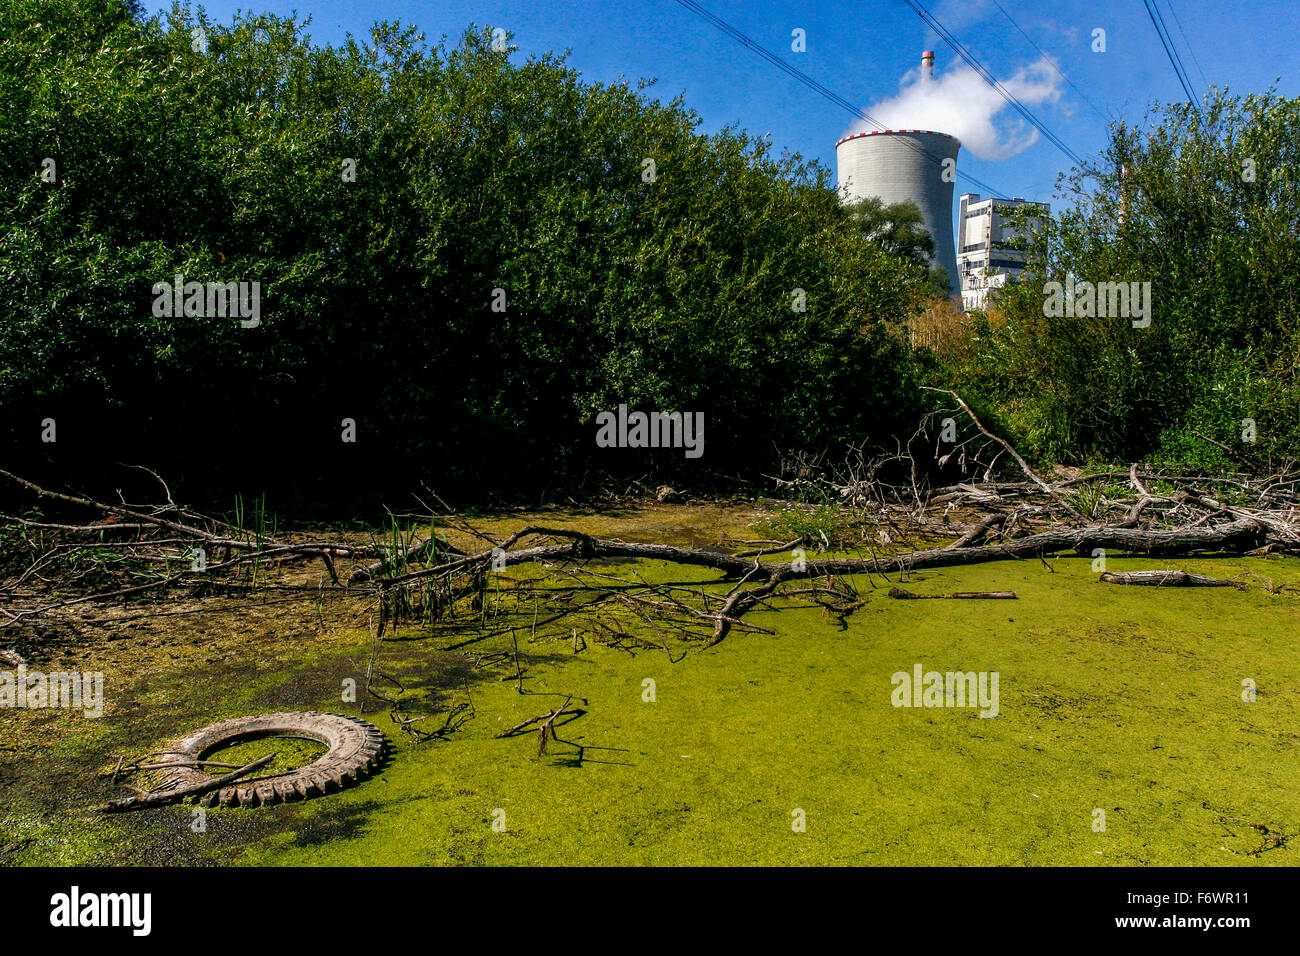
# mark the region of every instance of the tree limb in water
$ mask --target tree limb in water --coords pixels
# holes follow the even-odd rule
[[[245,766],[232,772],[210,780],[171,790],[143,793],[115,800],[99,808],[100,813],[115,813],[166,805],[178,802],[187,797],[200,795],[221,788],[246,776],[271,762],[278,754],[272,753],[256,760]]]
[[[1245,588],[1240,582],[1203,576],[1179,570],[1152,570],[1132,572],[1103,572],[1098,579],[1102,582],[1129,585],[1164,587],[1178,586],[1185,587],[1234,587],[1240,589]]]

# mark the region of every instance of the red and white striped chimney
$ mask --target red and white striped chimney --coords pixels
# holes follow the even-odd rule
[[[929,81],[933,79],[934,73],[934,51],[923,51],[921,62],[922,68],[922,81]]]

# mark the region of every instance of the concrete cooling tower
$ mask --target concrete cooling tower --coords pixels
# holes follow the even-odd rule
[[[910,200],[919,207],[924,223],[935,242],[934,263],[944,268],[948,276],[950,293],[958,293],[959,285],[952,226],[953,184],[960,141],[947,133],[918,130],[888,130],[849,135],[836,143],[836,151],[839,191],[847,204],[869,197],[877,197],[886,205]],[[952,160],[945,175],[944,162],[947,158]]]

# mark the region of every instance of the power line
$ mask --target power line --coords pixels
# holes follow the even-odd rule
[[[1182,75],[1188,89],[1192,91],[1193,97],[1195,97],[1195,89],[1190,80],[1190,73],[1187,71],[1181,55],[1164,19],[1158,0],[1152,0],[1151,7],[1155,12],[1160,24],[1160,28],[1168,39],[1169,48],[1177,62],[1177,66]],[[1193,101],[1193,105],[1200,101],[1197,97]]]
[[[1109,124],[1113,121],[1113,117],[1109,117],[1102,113],[1095,103],[1056,65],[1055,59],[1045,52],[1020,26],[997,0],[993,0],[994,4],[1008,21],[1030,44],[1052,68],[1093,110],[1103,121]]]
[[[886,130],[885,126],[869,114],[764,48],[720,18],[711,13],[692,0],[674,0],[680,5],[710,23],[747,48],[828,100],[879,130]],[[995,197],[1003,199],[1009,198],[1000,190],[959,169],[955,173]],[[942,159],[911,140],[900,138],[900,142],[939,165],[943,164]]]
[[[975,58],[935,17],[913,0],[903,0],[909,7],[992,87],[1010,105],[1076,165],[1080,166],[1084,165],[1083,160],[1058,137],[998,81],[996,77]]]
[[[1053,145],[1077,165],[1082,165],[1082,159],[1075,153],[1025,106],[1017,97],[1004,87],[990,71],[945,27],[928,11],[911,0],[903,1],[955,52],[972,68],[1011,106]]]
[[[1153,10],[1150,0],[1142,0],[1168,58],[1185,93],[1193,109],[1199,111],[1197,99],[1184,73],[1176,50],[1172,49],[1170,41],[1166,40],[1165,32],[1162,28],[1163,22],[1163,17],[1159,15],[1158,10]]]
[[[1166,0],[1187,49],[1191,55],[1195,66],[1202,79],[1203,83],[1208,87],[1210,84],[1188,39],[1183,29],[1172,0]]]

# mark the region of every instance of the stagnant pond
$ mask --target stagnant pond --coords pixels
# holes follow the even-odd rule
[[[1296,860],[1289,836],[1300,832],[1299,594],[1300,560],[1267,558],[1178,560],[1173,567],[1245,581],[1246,590],[1121,587],[1099,583],[1088,559],[1062,556],[1048,561],[1007,561],[912,575],[905,586],[918,594],[1013,589],[1015,601],[904,601],[887,599],[888,582],[856,580],[864,605],[843,620],[812,607],[756,610],[745,619],[775,633],[734,632],[716,646],[676,641],[600,642],[572,617],[533,632],[526,613],[511,627],[411,627],[394,632],[378,658],[407,716],[431,715],[416,726],[438,730],[449,707],[464,701],[464,722],[442,738],[417,741],[393,722],[385,705],[347,702],[348,681],[364,680],[370,645],[364,618],[317,629],[306,612],[267,616],[237,643],[193,620],[147,638],[130,635],[76,650],[81,669],[104,671],[107,701],[102,719],[55,711],[7,712],[0,752],[0,859],[7,863],[432,864],[831,864],[1288,864]],[[271,711],[310,709],[366,716],[390,738],[394,757],[379,775],[345,792],[288,806],[196,812],[188,805],[104,818],[92,808],[114,792],[95,774],[217,719]],[[499,739],[498,733],[571,699],[578,713],[561,716],[541,755],[536,731]],[[644,561],[635,570],[648,581],[712,582],[713,573]],[[965,704],[930,685],[929,675],[974,675]],[[1167,567],[1169,562],[1111,557],[1111,571]],[[268,748],[223,756],[236,762]]]

